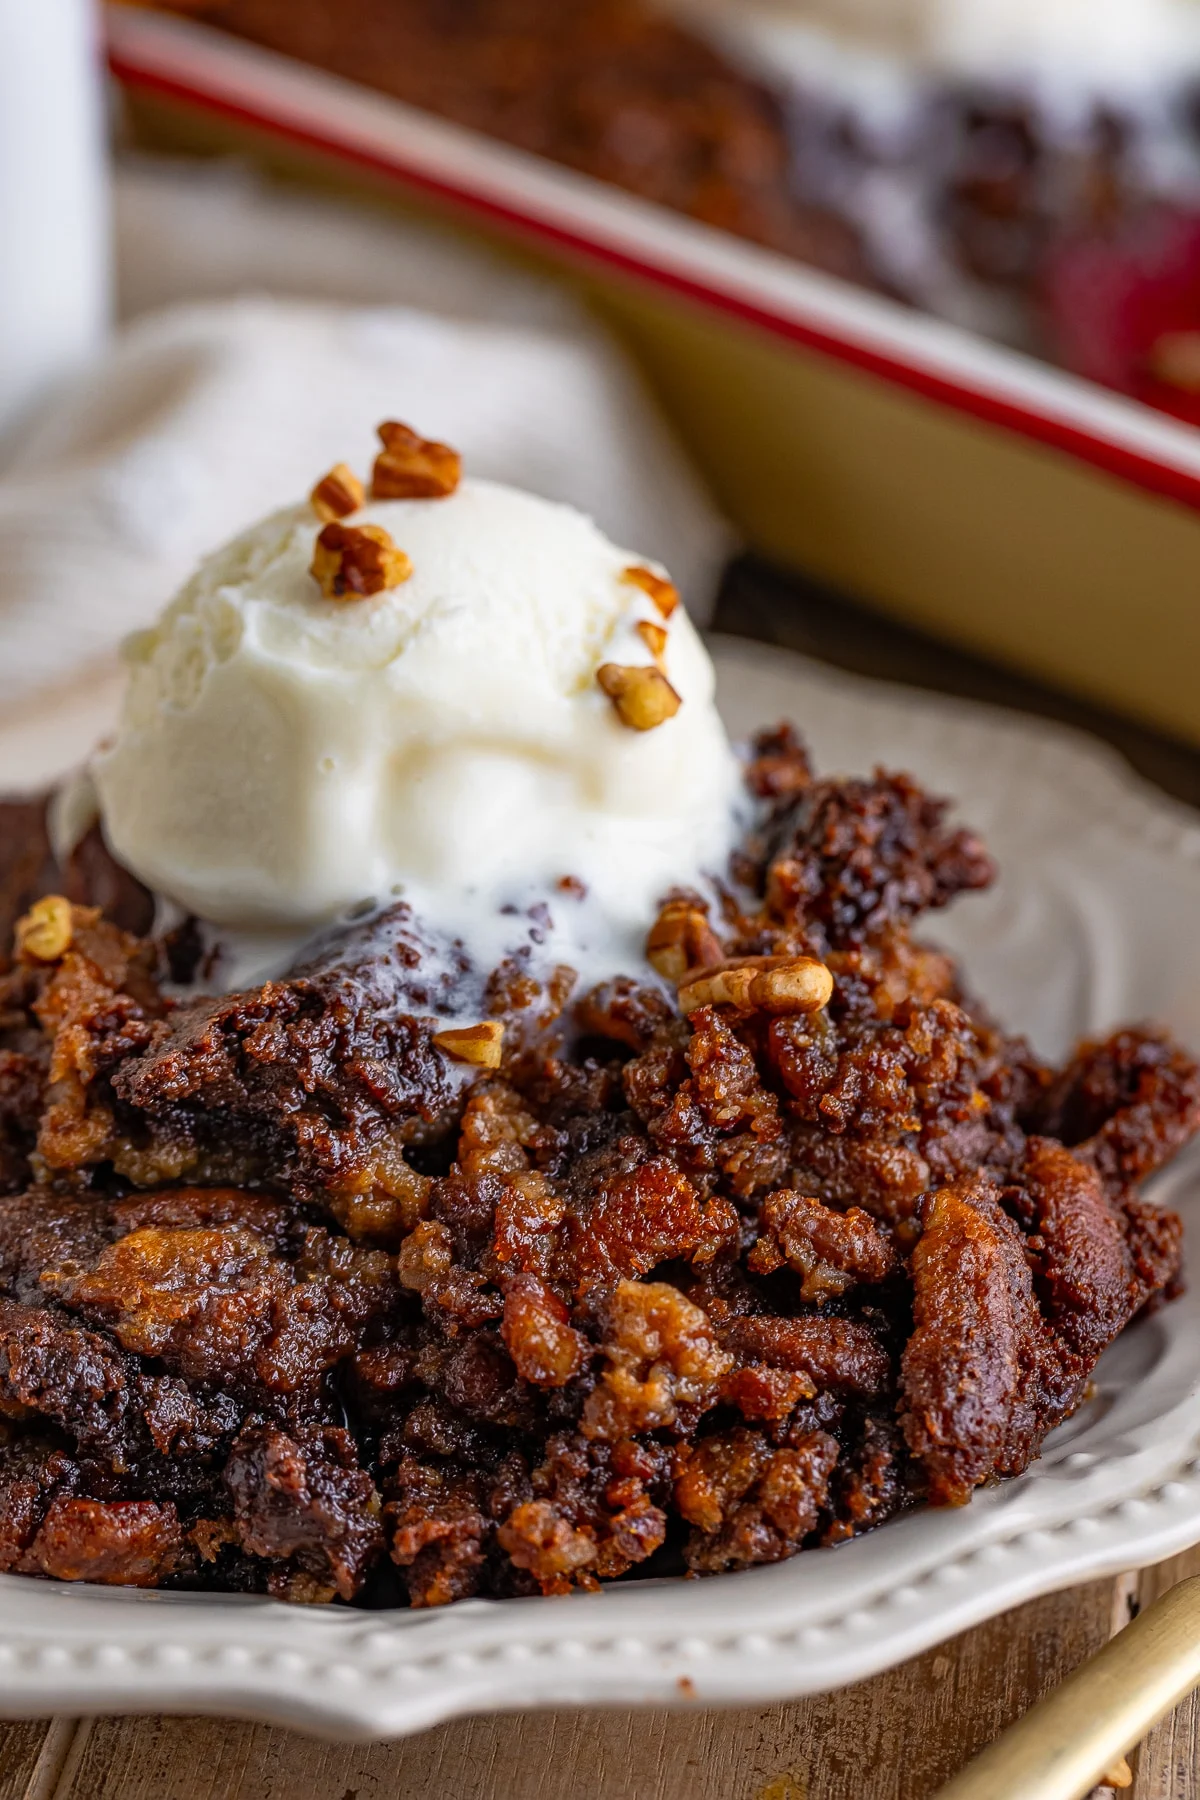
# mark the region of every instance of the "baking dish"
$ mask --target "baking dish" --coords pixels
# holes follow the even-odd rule
[[[110,6],[107,23],[110,62],[141,120],[162,141],[248,147],[287,168],[369,186],[569,269],[630,345],[733,520],[760,550],[920,627],[1199,743],[1194,687],[1200,659],[1200,437],[1189,427],[1043,364],[594,181],[197,23],[139,8]]]

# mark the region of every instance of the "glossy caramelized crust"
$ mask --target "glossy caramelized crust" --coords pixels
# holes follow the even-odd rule
[[[1200,1075],[1192,1059],[1153,1031],[1124,1029],[1051,1072],[970,1005],[950,959],[911,937],[915,918],[992,879],[986,852],[904,776],[818,781],[789,731],[764,734],[747,774],[761,809],[723,910],[678,892],[650,935],[683,991],[734,995],[681,1016],[667,985],[627,977],[569,1002],[570,978],[511,965],[488,977],[401,908],[343,937],[286,979],[218,1000],[172,1001],[158,985],[163,950],[101,917],[78,886],[57,935],[27,935],[0,994],[0,1568],[67,1579],[267,1591],[290,1600],[435,1605],[473,1594],[555,1593],[628,1573],[731,1570],[855,1536],[914,1503],[962,1504],[977,1485],[1021,1471],[1083,1396],[1097,1355],[1126,1323],[1178,1283],[1180,1222],[1135,1191],[1197,1129]],[[788,984],[705,984],[704,968],[774,970],[823,962],[834,992],[817,1010],[770,1011]],[[0,814],[22,906],[47,879],[37,808]],[[499,1068],[455,1062],[434,1037],[486,1017],[503,1025]]]

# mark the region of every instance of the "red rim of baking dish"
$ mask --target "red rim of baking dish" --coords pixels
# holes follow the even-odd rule
[[[658,288],[986,424],[1005,429],[1162,497],[1200,511],[1200,432],[1048,365],[577,173],[439,119],[371,90],[185,19],[114,4],[106,14],[108,66],[128,89],[205,111],[385,177],[419,194],[446,202],[503,231]]]

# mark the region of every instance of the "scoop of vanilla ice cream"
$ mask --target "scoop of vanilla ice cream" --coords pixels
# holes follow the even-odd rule
[[[206,921],[232,930],[309,932],[350,909],[400,894],[483,957],[499,953],[511,911],[552,895],[566,876],[587,887],[587,902],[563,896],[554,913],[574,919],[584,952],[616,966],[668,887],[723,868],[732,839],[739,770],[714,707],[712,663],[681,606],[665,622],[649,595],[624,575],[642,560],[614,546],[581,513],[487,481],[467,481],[448,499],[371,502],[344,524],[381,526],[412,561],[411,577],[370,599],[327,600],[309,572],[320,525],[307,503],[264,520],[206,561],[153,629],[128,643],[128,690],[117,736],[91,767],[105,832],[114,854],[152,888]],[[650,665],[640,621],[666,625],[665,672],[683,704],[653,730],[630,729],[596,679],[600,664]]]

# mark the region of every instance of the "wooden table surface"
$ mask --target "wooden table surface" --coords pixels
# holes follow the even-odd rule
[[[956,1769],[1175,1580],[1200,1571],[1200,1549],[1153,1569],[1050,1596],[989,1622],[886,1674],[832,1695],[760,1710],[564,1713],[458,1721],[401,1742],[368,1746],[328,1744],[283,1731],[235,1722],[155,1718],[71,1720],[0,1725],[0,1800],[536,1800],[927,1800]],[[887,625],[818,591],[745,562],[732,571],[717,618],[721,627],[784,644],[864,672],[1012,705],[1084,725],[1116,743],[1142,772],[1183,799],[1200,804],[1200,755]],[[1200,1702],[1193,1696],[1131,1755],[1130,1800],[1200,1800]]]

